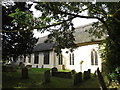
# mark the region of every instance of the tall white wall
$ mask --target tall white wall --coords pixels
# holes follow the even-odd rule
[[[77,71],[77,72],[81,72],[79,71],[83,72],[89,69],[91,69],[91,71],[93,74],[98,67],[99,67],[101,71],[101,59],[98,53],[98,65],[91,65],[91,50],[94,49],[97,51],[98,51],[98,44],[93,44],[95,45],[90,45],[78,47],[79,48],[75,49],[73,53],[74,53],[74,65],[70,65],[70,61],[69,56],[70,53],[66,53],[67,50],[68,52],[67,48],[66,51],[64,48],[63,53],[65,63],[66,69],[68,69],[72,70],[73,69]],[[80,62],[83,61],[82,65],[81,66]],[[82,67],[82,71],[81,69]]]

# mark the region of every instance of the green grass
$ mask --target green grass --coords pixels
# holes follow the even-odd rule
[[[45,71],[49,69],[45,68],[47,69],[34,68],[30,68],[32,69],[29,69],[29,79],[23,80],[25,79],[21,79],[21,71],[20,69],[16,72],[13,73],[3,72],[3,86],[1,87],[6,88],[99,88],[99,85],[97,79],[93,77],[91,79],[84,81],[76,86],[73,86],[73,78],[70,79],[57,77],[51,77],[51,82],[49,83],[43,83],[44,79],[43,80],[44,76],[43,76]],[[65,71],[63,70],[58,70],[61,71]],[[67,69],[66,71],[68,71]]]
[[[66,70],[58,69],[59,72],[70,72],[70,70]]]

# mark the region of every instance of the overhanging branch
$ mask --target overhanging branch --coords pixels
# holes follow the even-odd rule
[[[36,27],[33,29],[42,29],[49,28],[50,27],[59,25],[71,20],[75,18],[75,16],[66,20],[64,20],[61,22],[50,25],[48,25],[44,27]]]
[[[61,11],[58,12],[61,14],[65,14],[70,15],[76,17],[84,18],[89,19],[97,19],[103,23],[108,31],[109,31],[109,28],[107,24],[104,20],[105,19],[93,16],[84,16],[76,14],[69,13]]]

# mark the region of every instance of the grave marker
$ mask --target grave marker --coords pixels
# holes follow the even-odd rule
[[[28,79],[29,78],[28,75],[28,69],[29,68],[26,67],[22,68],[22,79]]]
[[[52,76],[54,76],[54,73],[59,71],[58,70],[56,67],[54,67],[50,70],[52,70]]]
[[[82,82],[82,72],[80,72],[74,75],[74,79],[73,84],[74,86],[81,82]]]
[[[107,90],[107,88],[104,81],[103,77],[100,71],[99,72],[99,67],[97,70],[97,73],[100,85],[101,85],[102,90]]]
[[[45,71],[44,76],[45,83],[50,82],[50,70],[46,70],[48,71]]]

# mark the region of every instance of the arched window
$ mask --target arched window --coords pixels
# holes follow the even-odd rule
[[[28,62],[31,63],[31,55],[29,55],[28,58]]]
[[[94,51],[92,49],[91,54],[91,65],[94,65]]]
[[[34,64],[38,64],[39,60],[39,53],[37,51],[34,55]]]
[[[70,58],[69,56],[70,60],[70,65],[74,65],[74,53],[70,53]]]
[[[98,55],[96,50],[95,53],[95,65],[98,65]]]
[[[91,54],[91,65],[98,65],[98,56],[97,51],[94,50],[96,49],[92,49]]]
[[[44,54],[44,64],[49,64],[49,60],[50,56],[49,55],[49,51],[45,51]]]
[[[62,54],[59,54],[58,59],[58,64],[61,65],[63,64],[63,58]]]

